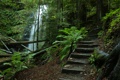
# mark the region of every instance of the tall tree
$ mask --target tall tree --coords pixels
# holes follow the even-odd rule
[[[97,26],[102,28],[102,24],[101,21],[103,14],[103,0],[97,0],[96,5],[97,11],[96,9],[97,19]]]

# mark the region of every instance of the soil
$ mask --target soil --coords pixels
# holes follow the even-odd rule
[[[61,79],[64,75],[65,78],[66,74],[62,74],[61,71],[62,67],[61,64],[57,63],[59,62],[58,59],[54,59],[56,60],[47,63],[43,65],[38,65],[32,68],[18,72],[15,76],[16,80],[59,80],[60,77]],[[95,80],[95,73],[93,73],[93,69],[92,71],[91,67],[87,68],[85,68],[91,72],[86,74],[90,74],[86,76],[85,77],[84,75],[79,77],[82,78],[78,80],[84,80],[82,79],[87,80]]]
[[[17,80],[58,80],[58,79],[61,75],[61,69],[60,64],[57,64],[57,59],[54,59],[56,60],[47,63],[43,65],[38,65],[32,68],[25,70],[22,71],[17,73],[15,76]]]

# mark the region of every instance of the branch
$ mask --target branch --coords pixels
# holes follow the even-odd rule
[[[9,52],[10,50],[5,43],[1,40],[0,39],[1,42],[5,47]]]
[[[1,51],[12,54],[12,52],[4,49],[0,49]]]

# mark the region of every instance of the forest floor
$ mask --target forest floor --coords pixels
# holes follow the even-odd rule
[[[55,60],[54,58],[54,60],[43,65],[38,65],[32,68],[24,70],[20,72],[15,75],[16,76],[16,80],[59,80],[59,78],[61,78],[67,75],[62,73],[61,74],[62,68],[61,64],[59,64],[59,61],[57,57]],[[78,80],[96,80],[96,76],[97,76],[96,70],[92,67],[90,66],[86,66],[87,71],[88,71],[86,75],[81,76],[81,79]],[[101,42],[100,44],[102,44]]]
[[[62,67],[59,63],[58,65],[58,59],[54,59],[56,60],[50,62],[46,64],[41,66],[41,65],[36,66],[30,69],[24,70],[16,74],[16,79],[19,80],[59,80],[59,78],[63,78],[61,77],[66,76],[66,74],[62,74],[61,71]],[[95,74],[93,68],[90,67],[86,69],[90,72],[86,74],[90,74],[89,75],[83,76],[81,76],[82,80],[84,79],[85,80],[95,80],[96,72]]]

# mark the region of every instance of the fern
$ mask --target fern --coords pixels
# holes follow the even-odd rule
[[[72,47],[74,50],[76,46],[76,43],[77,41],[82,39],[86,36],[87,32],[85,28],[82,28],[79,30],[75,27],[74,26],[70,28],[66,28],[58,31],[62,34],[59,34],[57,37],[58,41],[57,39],[54,43],[53,41],[53,46],[48,49],[47,48],[47,53],[43,55],[44,58],[48,58],[52,59],[53,56],[55,52],[59,53],[55,55],[57,55],[61,58],[59,59],[62,60],[66,57],[67,57],[70,52],[70,48]],[[72,44],[74,46],[71,46]]]
[[[106,20],[111,17],[115,15],[116,15],[116,12],[117,14],[120,10],[119,8],[115,10],[111,10],[110,13],[107,13],[106,16],[104,16],[102,20],[104,20],[102,21]]]
[[[19,52],[15,52],[11,58],[11,61],[3,64],[4,65],[6,65],[10,67],[6,69],[2,72],[1,73],[5,78],[6,80],[10,80],[14,75],[16,72],[20,71],[29,67],[29,64],[32,62],[30,62],[34,55],[35,54],[29,54],[26,58],[25,56],[25,60],[21,61],[22,60],[22,56]]]
[[[120,23],[120,8],[114,10],[113,10],[112,9],[109,13],[105,14],[107,15],[103,17],[102,21],[106,22],[105,23],[109,20],[110,21],[109,26],[109,27],[104,29],[106,29],[106,32],[103,32],[107,35],[104,36],[104,40],[106,44],[111,43],[109,42],[111,38],[111,40],[114,38],[120,35],[114,35],[113,33],[119,32],[117,31],[120,29],[119,25],[120,25],[119,21]],[[103,37],[102,35],[101,37]]]

